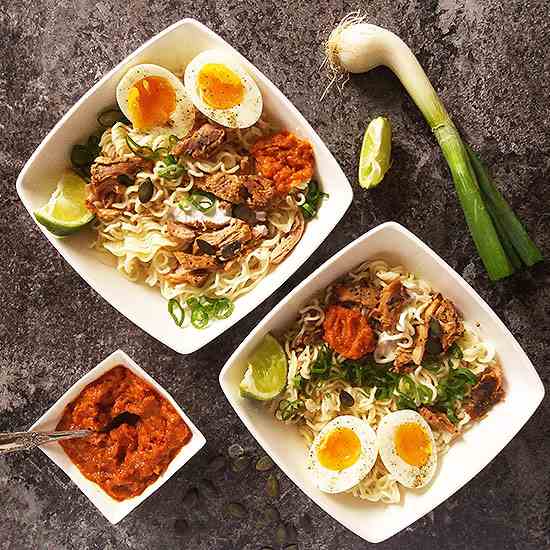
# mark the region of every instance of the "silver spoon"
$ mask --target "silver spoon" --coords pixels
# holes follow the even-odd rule
[[[98,431],[89,430],[87,429],[71,431],[31,432],[0,432],[0,455],[6,454],[19,451],[31,450],[44,444],[62,440],[87,437],[93,434],[108,432],[125,423],[135,425],[139,419],[139,416],[128,412],[123,412],[111,420],[106,427]]]

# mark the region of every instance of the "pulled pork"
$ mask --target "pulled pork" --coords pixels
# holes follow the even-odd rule
[[[127,158],[117,158],[109,160],[102,160],[93,164],[91,168],[91,180],[87,187],[88,195],[86,203],[86,207],[104,221],[112,221],[113,215],[111,205],[122,200],[126,187],[121,180],[123,176],[133,179],[138,172],[145,170],[152,170],[153,162],[139,157]]]
[[[496,364],[485,369],[481,374],[480,378],[476,384],[472,389],[468,398],[464,403],[463,408],[470,415],[471,419],[476,419],[485,415],[492,407],[503,399],[505,394],[503,387],[503,380],[502,371],[500,365]]]
[[[178,142],[171,151],[173,155],[177,156],[186,155],[196,159],[208,159],[218,150],[225,140],[225,130],[210,123],[205,123],[188,137]]]
[[[454,436],[458,435],[458,430],[454,424],[450,420],[445,413],[433,410],[427,407],[420,407],[419,412],[425,419],[432,428],[442,431],[446,431]]]
[[[380,300],[378,306],[372,311],[371,316],[380,322],[382,329],[386,331],[394,331],[401,312],[408,299],[405,289],[399,279],[395,279],[382,290],[380,294]]]

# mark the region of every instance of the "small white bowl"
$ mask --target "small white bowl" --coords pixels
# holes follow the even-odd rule
[[[263,96],[265,109],[282,127],[310,141],[313,147],[316,163],[315,177],[329,197],[322,205],[316,218],[308,222],[304,235],[291,254],[253,289],[236,300],[234,313],[228,318],[211,323],[206,329],[198,330],[191,326],[182,330],[172,320],[167,310],[167,302],[156,288],[130,282],[111,265],[107,265],[104,255],[90,248],[93,238],[92,230],[85,230],[68,238],[60,239],[53,236],[43,226],[37,225],[51,243],[83,279],[113,306],[135,324],[177,352],[185,354],[196,351],[228,329],[260,304],[288,279],[308,258],[330,233],[349,207],[353,194],[350,184],[337,162],[315,131],[287,98],[256,68],[220,37],[200,23],[192,19],[184,19],[158,34],[126,58],[83,96],[56,125],[35,151],[17,178],[17,191],[24,205],[30,214],[47,202],[63,170],[69,167],[70,152],[73,145],[87,139],[88,135],[97,128],[96,118],[99,112],[115,103],[115,90],[120,79],[130,67],[143,63],[155,63],[173,70],[182,70],[192,58],[203,50],[214,48],[224,50],[237,59],[256,81]]]
[[[152,484],[147,487],[141,495],[119,502],[113,499],[96,484],[86,478],[69,458],[59,443],[49,443],[39,448],[56,464],[61,468],[106,518],[111,524],[116,524],[138,506],[161,486],[197,453],[206,443],[205,438],[166,390],[161,387],[156,381],[141,368],[125,353],[121,350],[117,350],[105,359],[74,384],[29,430],[34,431],[46,431],[55,430],[66,406],[76,398],[86,386],[119,364],[126,367],[136,375],[150,384],[159,394],[170,402],[183,419],[191,431],[192,437],[169,464],[165,472]]]
[[[343,525],[369,542],[381,542],[405,528],[443,502],[475,476],[506,446],[534,412],[544,396],[544,387],[532,364],[513,336],[481,297],[447,264],[419,239],[397,223],[391,222],[378,226],[350,244],[319,268],[296,288],[268,314],[232,355],[220,373],[220,384],[227,398],[247,428],[290,479],[324,510]],[[239,385],[246,368],[246,359],[267,332],[284,330],[295,319],[300,308],[309,302],[314,295],[364,261],[383,257],[394,265],[400,264],[424,278],[456,304],[466,320],[480,322],[481,337],[494,343],[504,371],[506,399],[493,408],[487,417],[466,432],[441,459],[441,465],[433,482],[423,491],[402,490],[402,504],[390,505],[369,503],[349,495],[330,495],[317,489],[306,469],[307,448],[297,430],[278,421],[260,404],[239,396]]]

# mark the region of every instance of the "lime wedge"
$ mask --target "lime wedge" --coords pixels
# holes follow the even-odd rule
[[[267,334],[259,345],[248,359],[248,367],[239,387],[241,396],[263,401],[271,400],[281,393],[285,387],[287,382],[287,360],[284,350],[274,337],[269,334]]]
[[[44,226],[52,233],[57,236],[65,236],[74,233],[86,225],[93,219],[94,215],[85,207],[86,195],[86,181],[73,172],[67,170],[58,183],[57,187],[47,204],[37,210],[34,214],[37,221]]]
[[[359,184],[364,188],[371,188],[376,186],[380,183],[391,164],[391,127],[389,119],[382,117],[378,117],[371,121],[364,135],[360,156],[359,169]]]

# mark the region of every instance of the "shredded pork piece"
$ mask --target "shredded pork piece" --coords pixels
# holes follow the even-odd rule
[[[167,223],[167,229],[169,235],[177,240],[179,245],[184,249],[191,245],[195,238],[195,233],[190,229],[184,225],[170,220]]]
[[[91,180],[87,187],[88,196],[86,202],[86,207],[104,221],[112,221],[114,215],[110,210],[113,203],[119,202],[123,199],[126,186],[118,180],[119,176],[127,176],[133,179],[137,173],[143,170],[152,170],[153,162],[136,156],[128,159],[120,157],[112,159],[101,159],[101,161],[94,163],[91,168]]]
[[[373,288],[362,282],[358,282],[358,283],[336,286],[334,290],[336,296],[339,301],[345,303],[357,304],[371,310],[377,306],[379,299],[379,293],[377,289]]]
[[[438,307],[434,313],[433,318],[438,321],[441,331],[441,338],[440,338],[443,351],[447,351],[450,346],[464,333],[464,326],[452,302],[446,298],[442,298]]]
[[[199,270],[191,271],[180,266],[173,272],[166,276],[167,281],[175,285],[185,283],[197,288],[203,287],[209,278],[209,272]]]
[[[395,279],[385,287],[383,289],[380,294],[380,300],[377,308],[372,311],[372,317],[379,321],[383,330],[390,332],[394,330],[402,310],[408,299],[405,289],[399,279]]]
[[[194,270],[215,271],[220,269],[224,266],[214,257],[205,255],[195,255],[182,252],[173,252],[180,265],[184,268],[190,270]]]
[[[173,155],[177,156],[186,155],[196,159],[209,159],[221,146],[225,139],[225,130],[210,123],[204,123],[201,127],[194,131],[190,137],[185,138],[177,143],[171,151]]]
[[[219,255],[229,246],[235,247],[235,252],[244,246],[244,244],[252,240],[252,232],[248,224],[238,219],[233,219],[228,226],[213,232],[204,233],[196,239],[194,247],[194,252],[202,251],[212,255]]]
[[[503,384],[503,377],[501,368],[499,364],[495,364],[488,367],[482,372],[480,378],[476,384],[472,389],[468,398],[464,403],[463,408],[470,415],[471,419],[477,419],[484,416],[492,407],[503,399],[505,395]]]
[[[289,233],[282,237],[276,247],[272,250],[270,258],[271,262],[275,264],[280,264],[294,248],[301,238],[303,234],[305,226],[305,222],[302,214],[300,210],[297,210],[293,224]]]
[[[425,419],[432,428],[442,431],[446,431],[454,436],[458,435],[458,430],[455,425],[451,422],[445,413],[433,410],[427,407],[420,407],[419,412]]]

